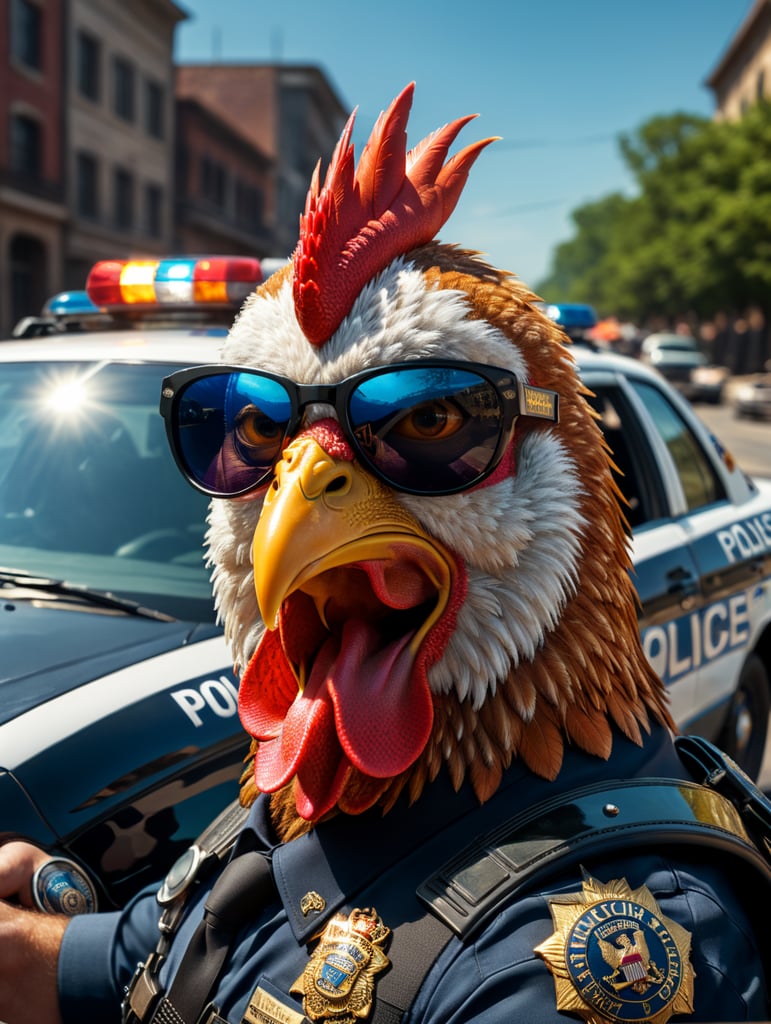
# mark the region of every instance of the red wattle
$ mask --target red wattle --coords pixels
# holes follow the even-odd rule
[[[348,813],[360,813],[374,803],[390,780],[407,770],[423,752],[433,726],[433,702],[426,671],[443,654],[465,594],[466,577],[459,562],[449,605],[413,654],[415,627],[402,629],[396,636],[385,631],[399,622],[377,612],[386,607],[398,615],[420,606],[430,595],[433,585],[425,568],[407,546],[402,558],[349,565],[347,578],[335,581],[325,611],[331,632],[323,625],[311,597],[297,592],[283,603],[278,630],[265,633],[242,678],[239,696],[240,718],[246,730],[258,741],[254,760],[256,786],[263,792],[276,792],[294,777],[297,812],[307,820],[317,820],[337,805]],[[301,693],[289,661],[307,665],[310,674]]]

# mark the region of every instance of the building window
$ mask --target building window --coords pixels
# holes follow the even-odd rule
[[[11,117],[10,128],[10,163],[13,171],[36,180],[40,179],[42,175],[42,130],[40,122],[34,118],[22,115],[16,115]]]
[[[28,0],[13,0],[11,11],[11,50],[13,57],[27,67],[38,71],[42,69],[42,16],[39,7]]]
[[[225,167],[208,157],[203,157],[201,161],[201,197],[220,209],[224,209],[226,200],[227,178]]]
[[[262,190],[240,181],[236,183],[235,195],[236,217],[239,224],[243,225],[247,230],[253,233],[258,233],[262,228],[263,200]]]
[[[99,102],[101,91],[101,48],[98,40],[85,32],[79,32],[77,43],[77,64],[78,88],[81,95],[95,102]]]
[[[128,231],[132,229],[134,221],[134,183],[132,174],[121,168],[115,170],[114,187],[114,221],[117,228]]]
[[[98,219],[99,213],[98,178],[98,160],[91,154],[82,152],[77,155],[76,164],[77,209],[80,216],[93,220]]]
[[[765,73],[763,68],[758,72],[756,86],[756,96],[759,101],[763,101],[765,97]]]
[[[145,227],[147,235],[153,238],[160,238],[162,234],[163,191],[160,186],[153,184],[147,184],[145,187]]]
[[[125,121],[133,122],[135,118],[135,77],[133,64],[122,58],[116,57],[113,64],[114,76],[114,112]]]
[[[46,284],[50,259],[47,248],[40,239],[31,234],[19,233],[11,236],[8,245],[7,279],[9,283],[10,301],[10,319],[13,323],[40,310],[48,294]]]
[[[165,94],[162,86],[156,82],[147,80],[145,90],[145,127],[147,134],[154,138],[161,140],[165,137],[165,128],[164,108]]]

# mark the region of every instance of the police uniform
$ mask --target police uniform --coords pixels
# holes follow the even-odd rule
[[[687,777],[666,731],[656,726],[641,748],[617,735],[608,763],[570,749],[559,777],[552,783],[537,778],[515,761],[494,796],[481,808],[465,785],[457,794],[442,774],[411,807],[403,800],[384,816],[376,809],[356,817],[336,816],[295,841],[278,845],[270,827],[266,797],[258,798],[236,843],[234,858],[253,848],[269,853],[275,887],[265,905],[239,933],[228,954],[213,996],[217,1021],[257,1022],[348,1019],[331,1003],[302,1001],[312,987],[315,960],[322,989],[336,960],[316,953],[335,920],[345,922],[356,908],[371,908],[391,935],[381,946],[387,960],[369,973],[375,1005],[391,972],[395,979],[410,958],[409,932],[429,913],[415,892],[451,855],[536,803],[599,781]],[[637,956],[622,958],[620,942],[612,942],[618,920],[604,924],[599,948],[611,950],[616,962],[587,968],[566,981],[548,950],[567,941],[556,925],[557,917],[582,903],[589,879],[598,879],[612,898],[596,904],[606,915],[610,906],[654,923],[648,933],[649,961],[660,973],[668,956],[675,963],[673,977],[691,979],[693,1021],[763,1020],[770,1014],[760,951],[761,936],[750,921],[751,877],[703,846],[669,846],[653,837],[652,844],[638,843],[620,853],[594,853],[582,865],[555,863],[547,879],[503,901],[470,938],[452,934],[426,973],[403,1020],[434,1024],[478,1021],[487,1024],[557,1022],[567,1019],[557,1008],[575,1002],[588,974],[618,993],[621,1009],[608,1007],[608,1019],[648,1020],[663,1006],[634,996]],[[147,890],[122,912],[74,917],[65,933],[58,966],[61,1011],[65,1024],[120,1021],[120,1003],[137,964],[156,944],[159,910],[154,891]],[[193,894],[159,975],[167,992],[201,916],[208,885]],[[688,935],[686,947],[653,947],[659,933]],[[591,1011],[577,1010],[586,1019],[605,1019],[602,1001]],[[676,1011],[689,1012],[676,1002],[664,1007],[663,1020]],[[755,887],[755,902],[768,897]]]

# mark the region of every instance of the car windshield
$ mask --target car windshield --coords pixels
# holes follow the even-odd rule
[[[0,565],[116,594],[181,619],[214,621],[210,582],[202,548],[208,500],[185,484],[169,453],[158,405],[162,378],[178,366],[118,362],[3,363],[0,378]]]
[[[667,336],[650,340],[653,349],[675,351],[699,351],[698,343],[695,339],[685,336]]]
[[[698,352],[697,346],[692,343],[681,341],[676,342],[667,342],[663,343],[658,347],[663,351],[686,352]]]

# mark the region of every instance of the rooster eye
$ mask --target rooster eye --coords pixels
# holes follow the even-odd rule
[[[253,461],[260,463],[271,460],[279,445],[283,434],[281,425],[271,418],[267,416],[256,406],[246,406],[239,412],[234,425],[235,442],[238,448]]]
[[[443,439],[451,436],[464,425],[464,416],[457,406],[445,401],[431,401],[416,406],[409,410],[392,428],[393,433],[412,439]]]

